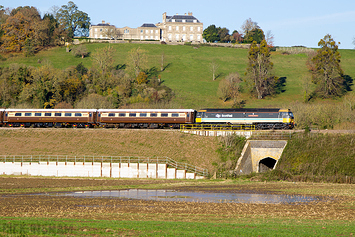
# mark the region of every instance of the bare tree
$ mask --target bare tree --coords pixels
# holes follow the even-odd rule
[[[251,31],[255,29],[258,29],[259,27],[257,23],[257,22],[252,21],[252,19],[250,18],[246,20],[245,20],[242,26],[241,25],[242,32],[244,35],[245,36]]]
[[[274,45],[274,36],[272,32],[270,31],[272,30],[268,30],[266,34],[265,40],[266,40],[268,47],[273,47]]]
[[[138,48],[134,49],[132,49],[129,53],[128,60],[128,66],[133,72],[135,76],[136,78],[142,70],[146,67],[147,63],[147,57],[145,53],[146,51],[142,49],[141,50],[139,46]]]
[[[114,59],[115,49],[111,46],[109,46],[101,49],[97,49],[93,54],[93,64],[97,66],[102,73],[104,73],[111,69],[113,66],[115,61]]]
[[[217,93],[218,97],[224,101],[224,102],[232,98],[235,105],[237,102],[240,91],[240,85],[241,81],[240,77],[238,73],[232,73],[230,74],[220,82],[219,87]]]
[[[212,73],[212,77],[213,81],[216,80],[216,74],[219,67],[219,65],[213,60],[210,64],[210,69]]]

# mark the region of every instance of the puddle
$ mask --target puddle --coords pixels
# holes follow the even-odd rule
[[[189,191],[159,190],[130,189],[128,189],[130,190],[97,191],[85,191],[65,193],[51,193],[45,195],[66,196],[84,198],[109,198],[132,199],[144,200],[165,201],[175,201],[196,202],[219,203],[253,203],[276,204],[285,203],[283,204],[305,203],[313,201],[321,201],[319,197],[299,195],[271,194],[230,193],[195,192]]]

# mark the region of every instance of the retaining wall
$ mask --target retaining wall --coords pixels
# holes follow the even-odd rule
[[[141,163],[111,163],[89,162],[22,162],[0,162],[0,175],[18,175],[41,176],[72,177],[102,177],[125,178],[150,178],[173,179],[195,179],[204,178],[198,176],[194,173],[190,173],[183,170],[178,170],[175,168],[168,168],[167,164]]]

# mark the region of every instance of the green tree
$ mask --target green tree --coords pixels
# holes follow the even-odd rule
[[[332,35],[327,34],[324,38],[320,40],[318,44],[321,48],[317,50],[317,54],[312,58],[308,67],[312,75],[312,80],[317,86],[316,90],[316,94],[324,98],[339,96],[346,92],[347,85],[344,79],[344,74],[340,64],[341,55],[338,51],[338,46],[331,36]]]
[[[96,49],[92,56],[93,58],[93,63],[94,67],[98,69],[102,74],[104,74],[112,69],[113,69],[115,61],[114,58],[114,56],[116,52],[114,48],[110,46],[100,49]]]
[[[249,43],[253,43],[251,42],[256,41],[258,45],[259,44],[260,44],[262,40],[265,40],[265,36],[263,30],[259,29],[260,28],[255,28],[247,33],[244,38],[244,42]]]
[[[258,99],[262,99],[264,96],[275,93],[275,87],[277,86],[277,82],[278,78],[272,75],[273,64],[270,60],[270,53],[269,49],[265,40],[264,39],[258,47],[256,40],[255,42],[254,40],[249,49],[248,56],[248,66],[246,72],[247,79],[247,83],[251,92],[256,94]]]
[[[231,41],[231,39],[229,34],[229,30],[227,28],[223,27],[224,28],[218,27],[218,34],[220,38],[220,40],[218,41],[225,43]]]
[[[210,25],[210,26],[206,28],[203,32],[203,37],[207,42],[211,42],[220,41],[220,36],[219,38],[218,31],[219,31],[217,27],[214,25]]]
[[[72,39],[75,36],[88,36],[90,24],[90,18],[86,12],[80,11],[75,3],[71,1],[69,1],[67,5],[62,5],[62,6],[58,11],[56,15],[56,19],[58,20],[60,24],[64,26],[64,28],[68,30],[69,34],[69,35]]]

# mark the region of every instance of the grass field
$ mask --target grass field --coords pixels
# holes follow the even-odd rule
[[[217,94],[217,90],[220,80],[230,73],[238,72],[243,79],[246,70],[248,50],[243,49],[216,47],[198,47],[178,45],[162,45],[125,43],[127,44],[109,44],[116,49],[116,64],[127,64],[127,55],[131,49],[139,47],[147,52],[149,67],[154,67],[160,68],[161,56],[164,52],[166,69],[161,73],[161,77],[165,84],[173,89],[176,95],[174,104],[182,108],[192,108],[197,109],[205,107],[231,107],[230,101],[225,103],[218,99]],[[306,66],[307,55],[303,54],[289,55],[282,54],[281,52],[272,52],[272,61],[274,64],[274,71],[276,76],[286,78],[286,82],[285,91],[278,95],[260,100],[253,98],[247,93],[243,93],[241,98],[246,101],[246,107],[269,107],[292,106],[291,103],[295,101],[303,101],[302,79],[309,77]],[[39,52],[36,56],[27,58],[15,55],[0,64],[4,66],[14,63],[21,63],[34,66],[41,66],[39,62],[44,63],[48,62],[57,68],[64,69],[71,66],[76,66],[81,62],[87,67],[91,67],[93,58],[89,57],[83,59],[74,57],[71,53],[66,53],[65,47],[58,47]],[[355,50],[339,50],[342,56],[342,67],[346,75],[355,78]],[[211,61],[215,61],[219,66],[217,80],[213,81],[210,66]],[[105,43],[85,45],[92,54],[96,49],[109,46]]]
[[[352,236],[355,232],[354,214],[355,195],[353,185],[347,184],[328,184],[273,182],[254,182],[247,180],[209,180],[189,181],[185,180],[123,179],[67,179],[63,178],[7,177],[1,176],[0,181],[0,235],[5,236]],[[226,203],[202,203],[149,201],[129,199],[107,198],[77,198],[36,195],[22,195],[26,193],[91,190],[115,190],[129,188],[183,190],[206,192],[225,192],[274,193],[316,195],[325,195],[326,201],[314,202],[294,205],[290,204]]]

